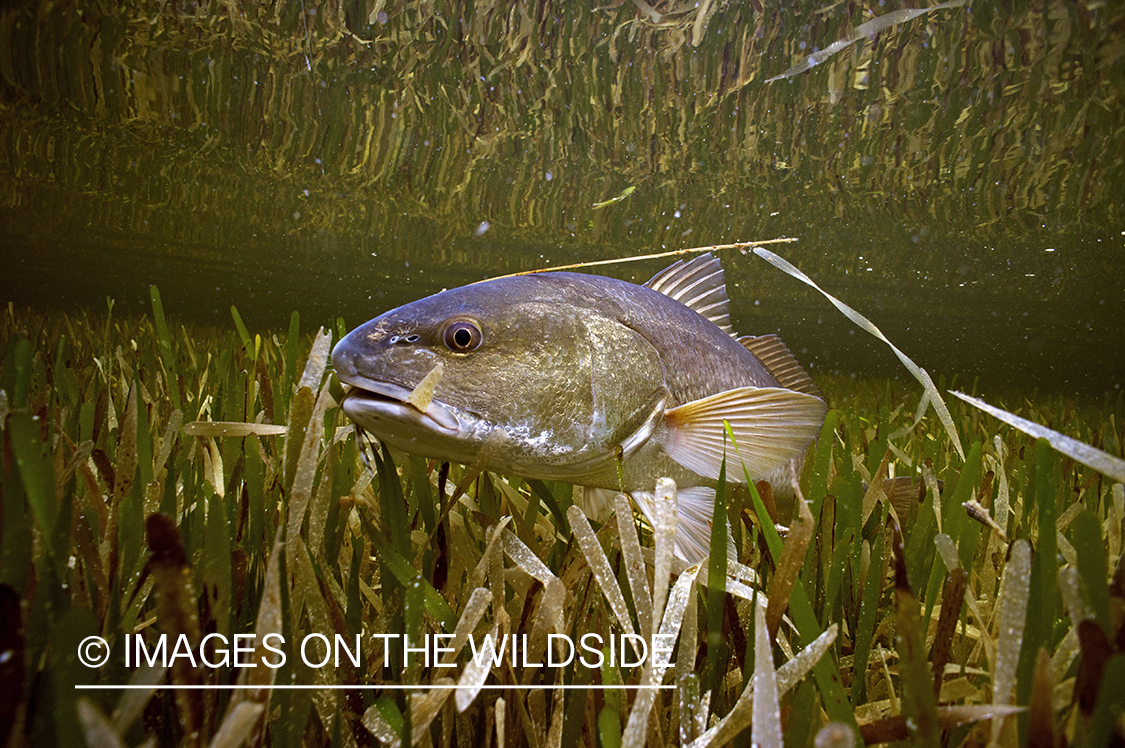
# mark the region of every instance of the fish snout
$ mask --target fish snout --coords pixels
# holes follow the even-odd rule
[[[376,383],[393,383],[397,386],[406,388],[408,394],[441,360],[439,356],[414,344],[417,339],[417,335],[389,335],[383,330],[360,327],[344,336],[336,345],[331,354],[331,361],[337,377],[342,383],[360,387],[367,390],[378,390]]]
[[[331,354],[331,361],[338,377],[345,381],[357,374],[356,360],[359,354],[354,348],[352,337],[350,333],[340,340],[334,348]]]

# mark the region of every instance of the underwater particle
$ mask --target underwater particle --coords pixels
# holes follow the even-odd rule
[[[489,221],[482,221],[478,226],[475,231],[475,235],[479,237],[486,233],[490,229],[491,225]]]
[[[841,722],[832,721],[826,724],[819,730],[816,736],[814,745],[818,748],[853,748],[855,744],[855,734],[849,726]]]

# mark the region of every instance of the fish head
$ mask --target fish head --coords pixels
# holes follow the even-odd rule
[[[433,396],[440,381],[433,382],[432,371],[444,376],[444,364],[449,358],[434,344],[447,336],[462,356],[479,345],[484,335],[480,323],[468,314],[442,324],[422,308],[414,310],[395,310],[370,321],[349,333],[334,348],[331,359],[337,376],[348,392],[341,406],[349,418],[379,438],[391,440],[398,446],[412,445],[413,452],[431,456],[442,444],[459,443],[467,447],[480,416],[460,402],[448,403]],[[429,375],[431,382],[428,397],[413,397]],[[470,450],[458,454],[462,460],[471,456]]]
[[[489,468],[517,475],[558,479],[575,479],[612,457],[613,446],[663,386],[658,360],[646,366],[627,350],[629,366],[615,367],[605,361],[605,351],[621,349],[612,342],[634,334],[609,316],[573,299],[559,283],[536,278],[510,278],[457,288],[396,308],[356,328],[339,342],[331,355],[337,376],[350,390],[341,407],[351,419],[377,437],[409,453],[471,464],[486,441],[502,434],[505,447],[490,459]],[[607,377],[617,385],[607,390]]]

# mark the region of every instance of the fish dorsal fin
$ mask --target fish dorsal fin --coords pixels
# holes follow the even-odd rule
[[[710,253],[699,256],[686,263],[681,259],[655,275],[644,285],[684,304],[715,324],[726,333],[733,334],[729,318],[729,303],[722,268],[718,260]]]
[[[677,524],[675,538],[675,555],[690,564],[696,563],[709,555],[716,490],[702,485],[677,489]],[[647,492],[634,492],[629,495],[651,525],[655,526],[656,507],[654,494]],[[737,559],[737,550],[733,542],[728,521],[727,546],[727,559]]]
[[[754,354],[781,385],[787,389],[805,393],[823,399],[822,394],[779,337],[775,335],[766,335],[762,336],[741,336],[737,341]]]
[[[700,475],[712,479],[718,479],[723,458],[727,457],[727,480],[745,482],[740,458],[752,480],[759,480],[787,461],[800,456],[802,452],[818,435],[827,409],[823,400],[808,394],[780,388],[745,387],[729,390],[673,408],[665,413],[665,423],[669,431],[662,447],[672,459]],[[738,453],[725,436],[724,421],[729,423],[737,443]]]

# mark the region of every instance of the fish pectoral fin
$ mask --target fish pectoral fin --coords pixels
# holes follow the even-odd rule
[[[677,523],[674,554],[691,565],[709,556],[714,506],[716,492],[714,488],[700,486],[677,489]],[[633,492],[630,496],[649,522],[655,526],[655,498],[653,493],[643,492]],[[728,521],[727,526],[727,559],[737,559],[737,553]]]
[[[786,461],[797,457],[818,436],[827,408],[823,400],[811,395],[781,388],[744,387],[726,391],[670,409],[665,414],[665,423],[669,430],[662,447],[672,459],[700,475],[713,479],[718,479],[724,455],[728,457],[727,479],[743,483],[745,479],[738,462],[739,458],[753,480],[759,479]],[[730,424],[737,446],[737,453],[726,437],[724,421]]]

